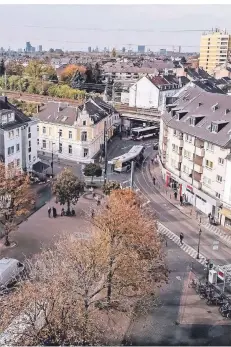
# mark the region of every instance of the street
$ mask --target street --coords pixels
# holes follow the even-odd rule
[[[154,186],[150,172],[149,167],[150,160],[157,154],[157,151],[153,151],[152,146],[153,139],[138,142],[145,146],[145,158],[141,168],[135,170],[135,188],[140,190],[140,191],[147,201],[151,209],[156,215],[161,224],[166,227],[176,235],[179,237],[180,233],[184,232],[184,243],[193,248],[197,253],[199,233],[199,222],[185,215],[165,198],[164,198]],[[228,244],[220,237],[201,226],[202,230],[200,244],[200,254],[205,258],[209,259],[215,263],[222,265],[231,263],[231,250]],[[137,142],[125,139],[126,140],[117,141],[109,153],[109,159],[120,155],[127,152],[132,146],[138,144]],[[122,183],[129,185],[130,173],[109,173],[108,179],[114,179]],[[218,250],[213,250],[213,244],[215,241],[219,241],[219,246]]]

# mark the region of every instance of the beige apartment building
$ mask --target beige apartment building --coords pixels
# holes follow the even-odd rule
[[[200,47],[200,53],[199,66],[208,72],[212,73],[216,67],[220,65],[225,63],[229,59],[231,50],[231,36],[225,31],[220,31],[216,28],[213,32],[206,33],[201,36]]]

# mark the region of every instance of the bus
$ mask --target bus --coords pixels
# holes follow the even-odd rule
[[[110,163],[113,167],[113,171],[120,172],[128,172],[131,168],[131,162],[134,160],[136,164],[139,163],[141,163],[144,157],[143,154],[145,148],[143,147],[145,146],[137,145],[135,146],[134,146],[126,153],[120,156],[116,157],[109,161],[109,165]]]
[[[143,127],[135,128],[131,129],[131,136],[133,140],[142,140],[146,138],[158,136],[159,134],[159,127],[157,126],[152,126],[148,127]]]

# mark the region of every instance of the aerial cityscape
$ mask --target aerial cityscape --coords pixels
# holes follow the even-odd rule
[[[58,346],[62,345],[147,346],[231,346],[231,306],[231,46],[230,5],[157,5],[1,5],[0,72],[0,342],[0,346]]]

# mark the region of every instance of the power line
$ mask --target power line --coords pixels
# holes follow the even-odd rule
[[[119,28],[115,29],[111,28],[87,28],[79,27],[81,28],[76,27],[56,26],[52,26],[32,25],[24,25],[20,26],[16,25],[12,25],[12,26],[17,27],[35,28],[52,29],[60,29],[69,30],[88,31],[101,31],[106,32],[110,31],[117,32],[148,32],[152,33],[154,32],[158,33],[162,32],[202,32],[213,31],[210,29],[170,29],[166,30],[146,29],[137,29],[130,28],[132,29]]]

